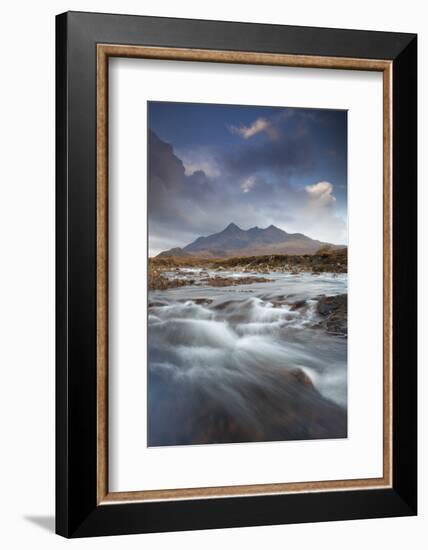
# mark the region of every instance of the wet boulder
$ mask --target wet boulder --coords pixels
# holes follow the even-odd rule
[[[330,296],[323,296],[319,298],[317,305],[317,312],[322,318],[320,325],[326,329],[329,333],[342,336],[347,336],[347,294],[340,294],[342,295]]]

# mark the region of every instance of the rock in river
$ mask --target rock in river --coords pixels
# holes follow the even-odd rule
[[[347,293],[334,296],[323,296],[319,298],[317,305],[317,311],[322,318],[321,325],[330,333],[342,336],[347,336]]]

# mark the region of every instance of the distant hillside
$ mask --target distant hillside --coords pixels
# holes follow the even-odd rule
[[[174,248],[160,253],[157,257],[186,257],[217,258],[259,256],[270,254],[285,254],[290,255],[313,254],[319,250],[321,246],[329,245],[333,250],[341,247],[310,238],[301,233],[288,233],[272,225],[264,229],[255,226],[245,231],[232,222],[223,231],[204,237],[200,237],[183,248]]]

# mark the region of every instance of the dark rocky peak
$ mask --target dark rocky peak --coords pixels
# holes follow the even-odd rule
[[[223,231],[223,233],[241,232],[242,230],[242,229],[238,227],[235,223],[231,222]]]

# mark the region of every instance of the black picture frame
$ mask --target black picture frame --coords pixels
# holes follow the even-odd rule
[[[411,34],[255,24],[73,12],[67,12],[56,17],[56,381],[56,533],[66,537],[77,537],[341,520],[415,515],[417,511],[417,329],[417,259],[417,101],[417,35]],[[392,61],[393,96],[392,127],[393,224],[392,228],[393,294],[392,325],[393,479],[391,488],[332,491],[167,501],[97,504],[97,472],[96,271],[96,177],[97,165],[96,72],[96,47],[99,43],[273,53],[313,56],[328,56]]]

